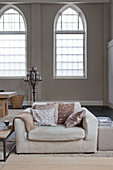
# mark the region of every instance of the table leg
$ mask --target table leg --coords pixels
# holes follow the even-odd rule
[[[10,135],[11,137],[12,131],[7,137],[3,139],[2,137],[0,140],[1,143],[2,141],[3,145],[3,159],[0,159],[0,163],[2,161],[6,161],[9,156],[15,148],[16,146],[16,145],[15,141],[11,139],[7,140],[9,137]],[[5,144],[8,142],[13,142],[13,144],[8,152],[9,153],[6,153],[7,149],[7,145]]]
[[[4,99],[0,99],[0,117],[4,117],[6,114],[6,112],[5,109],[6,111],[5,106],[5,100]]]
[[[4,157],[4,161],[6,161],[6,141],[4,139],[3,144],[3,151]]]
[[[8,99],[5,99],[5,115],[8,115]]]

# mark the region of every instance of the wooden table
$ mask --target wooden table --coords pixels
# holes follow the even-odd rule
[[[12,129],[7,129],[9,130],[0,130],[0,142],[4,143],[3,144],[3,159],[0,159],[0,161],[6,161],[6,160],[12,152],[14,149],[16,145],[15,142],[16,141],[11,138],[9,140],[9,137],[13,134],[11,133],[15,133],[10,130]],[[8,142],[13,142],[13,146],[12,144],[8,153],[7,152],[7,147],[6,143]]]
[[[4,117],[4,116],[8,115],[8,100],[9,98],[14,96],[17,95],[17,92],[0,92],[0,117]]]

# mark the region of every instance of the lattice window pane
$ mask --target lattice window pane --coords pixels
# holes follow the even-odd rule
[[[0,25],[1,23],[2,27],[0,27],[0,76],[5,77],[14,77],[25,76],[26,72],[26,37],[25,24],[23,18],[19,12],[13,9],[9,9],[5,12],[4,12],[0,19]]]
[[[17,11],[13,9],[10,9],[5,12],[4,13],[0,18],[0,31],[25,31],[25,25],[24,20],[20,13]]]
[[[62,12],[58,19],[57,24],[57,30],[83,30],[83,23],[81,17],[79,15],[79,13],[78,13],[74,10],[70,8],[66,9],[63,13]]]
[[[79,33],[72,34],[70,33],[66,34],[61,33],[63,34],[57,32],[56,35],[56,68],[56,75],[59,76],[84,76],[84,64],[83,57],[84,53],[83,48],[84,50],[84,43],[83,45],[84,39],[84,35],[83,33],[77,34]],[[68,10],[67,12],[66,10],[66,16],[67,14]],[[66,26],[63,22],[62,24]],[[67,28],[66,28],[67,30],[69,29]]]

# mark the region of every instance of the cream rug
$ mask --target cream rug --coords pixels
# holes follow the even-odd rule
[[[99,157],[100,158],[94,157],[81,157],[83,158],[78,157],[74,158],[76,157],[54,157],[48,156],[50,157],[44,157],[28,156],[27,155],[23,156],[13,156],[13,155],[6,161],[8,162],[4,163],[1,169],[4,170],[41,170],[113,170],[113,158]]]

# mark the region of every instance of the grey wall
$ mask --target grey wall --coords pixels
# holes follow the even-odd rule
[[[113,40],[111,40],[108,44],[108,105],[113,108]]]
[[[113,0],[111,0],[111,39],[113,39]]]
[[[94,102],[95,101],[102,103],[107,104],[107,48],[107,44],[110,39],[110,5],[106,3],[107,4],[84,4],[78,5],[83,11],[86,17],[88,30],[88,39],[87,43],[88,43],[87,55],[88,63],[87,61],[88,69],[88,78],[85,80],[59,80],[53,79],[53,24],[55,15],[62,6],[57,4],[37,4],[17,5],[22,11],[27,21],[28,35],[27,39],[28,45],[27,55],[28,59],[28,67],[33,66],[37,66],[40,73],[41,73],[43,80],[40,84],[38,88],[38,100],[79,100],[90,101]],[[0,80],[0,88],[7,90],[16,90],[20,93],[26,93],[27,100],[30,100],[29,87],[26,88],[26,85],[23,80]]]
[[[113,108],[113,0],[111,2],[111,38],[109,43],[108,44],[108,105]]]
[[[105,48],[105,44],[109,41],[110,36],[109,35],[110,30],[109,25],[109,5],[107,4],[102,5],[102,4],[90,4],[84,5],[86,4],[82,5],[78,5],[83,11],[85,15],[87,20],[88,32],[88,78],[85,80],[54,80],[52,77],[53,64],[52,63],[53,52],[51,46],[52,48],[53,40],[53,36],[52,32],[53,24],[54,17],[58,10],[58,6],[54,5],[43,5],[42,8],[42,61],[43,79],[44,79],[42,83],[42,99],[47,100],[59,100],[57,99],[64,100],[95,100],[104,101],[106,105],[107,97],[107,93],[105,96],[104,91],[107,92],[107,88],[104,84],[104,79],[107,79],[106,75],[103,74],[108,71],[106,70],[108,69],[105,70],[104,63],[107,57],[107,45]],[[106,63],[105,63],[106,66],[108,64]],[[107,29],[106,27],[107,24]]]

